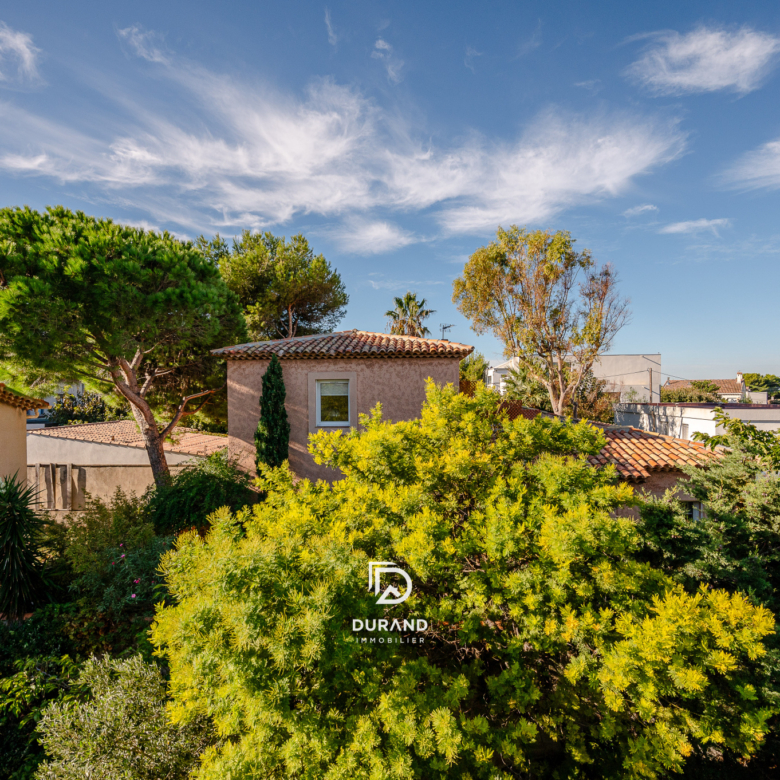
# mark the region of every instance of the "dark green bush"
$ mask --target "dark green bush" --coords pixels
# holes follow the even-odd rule
[[[127,408],[113,407],[107,403],[105,397],[98,393],[88,391],[78,395],[66,394],[59,398],[47,415],[48,422],[53,425],[81,424],[126,419],[130,416]]]
[[[35,489],[25,486],[23,482],[14,475],[0,480],[0,614],[11,620],[18,620],[27,612],[43,604],[47,599],[47,585],[43,575],[43,557],[41,553],[41,534],[44,523],[43,518],[35,512],[34,507],[37,502]]]
[[[161,487],[153,486],[146,495],[145,516],[152,524],[157,534],[174,534],[184,529],[194,527],[202,528],[208,525],[207,517],[225,505],[235,511],[255,500],[255,494],[249,489],[250,477],[228,455],[226,451],[220,451],[197,463],[186,467],[170,479],[169,483]]]
[[[73,646],[65,632],[64,606],[56,604],[50,604],[38,610],[28,620],[0,623],[0,780],[28,780],[43,757],[43,751],[36,741],[34,729],[42,707],[49,700],[60,695],[51,684],[63,669],[58,660],[73,652]]]
[[[92,557],[90,568],[74,581],[71,587],[79,596],[86,599],[94,610],[117,622],[127,617],[144,613],[153,614],[155,601],[163,601],[161,590],[165,587],[156,572],[162,554],[172,546],[173,537],[152,536],[143,546],[126,546],[122,543],[101,550]]]

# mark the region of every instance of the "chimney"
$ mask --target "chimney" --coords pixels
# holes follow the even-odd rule
[[[739,385],[743,385],[744,381],[743,379],[743,375],[741,371],[737,372],[736,380]]]

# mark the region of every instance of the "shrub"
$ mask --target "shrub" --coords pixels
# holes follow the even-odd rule
[[[345,478],[332,484],[294,481],[286,467],[267,473],[267,500],[236,516],[219,511],[207,536],[184,533],[162,563],[175,603],[158,611],[152,639],[170,661],[173,721],[184,723],[196,712],[210,714],[227,742],[204,757],[200,780],[230,777],[364,779],[371,778],[658,778],[680,769],[693,746],[710,745],[748,755],[755,750],[771,711],[752,699],[764,647],[761,639],[775,629],[771,613],[740,596],[713,589],[690,593],[663,572],[636,558],[640,541],[633,520],[612,513],[634,500],[630,486],[617,483],[614,468],[592,469],[584,457],[603,448],[604,435],[590,426],[543,418],[510,421],[500,413],[496,395],[478,387],[473,398],[430,385],[420,421],[384,423],[379,410],[360,420],[365,429],[344,435],[316,434],[309,444],[317,462],[341,469]],[[365,588],[369,561],[393,562],[411,576],[414,587],[407,601],[387,607]],[[355,632],[355,619],[388,621],[375,632]],[[427,633],[415,633],[403,621],[428,621]]]
[[[149,624],[143,619],[152,616],[154,603],[165,599],[165,588],[156,572],[162,552],[171,544],[172,538],[155,536],[153,525],[145,516],[145,506],[143,500],[118,490],[108,504],[96,499],[89,500],[84,512],[71,518],[65,555],[71,561],[74,577],[70,585],[70,593],[75,600],[64,610],[66,621],[65,630],[77,649],[83,654],[108,652],[119,653],[132,649],[145,651],[149,642],[145,637]]]
[[[127,409],[114,408],[108,405],[104,397],[98,393],[88,391],[78,395],[66,394],[58,399],[46,416],[49,423],[53,425],[60,425],[90,423],[124,419],[130,417]]]
[[[92,658],[86,664],[78,679],[78,685],[88,688],[91,693],[89,700],[81,702],[58,702],[48,706],[38,726],[41,741],[50,759],[36,771],[37,780],[82,780],[86,777],[129,780],[174,780],[187,777],[203,750],[214,741],[213,730],[205,719],[196,717],[186,726],[169,724],[166,712],[166,684],[156,664],[146,663],[138,656],[125,660]]]
[[[731,420],[721,412],[717,421],[726,434],[716,437],[715,441],[728,447],[719,461],[707,469],[684,467],[687,478],[683,490],[702,504],[704,513],[695,521],[684,512],[675,491],[670,491],[662,498],[647,498],[641,505],[639,530],[643,541],[642,556],[680,583],[692,594],[702,587],[746,592],[753,602],[767,607],[777,614],[780,606],[780,437],[738,420]],[[698,750],[685,775],[694,778],[726,778],[733,780],[776,777],[780,759],[780,720],[775,716],[763,746],[747,765],[717,751]],[[780,642],[776,633],[767,638],[767,653],[762,657],[753,697],[768,709],[780,709]]]
[[[170,479],[167,485],[151,487],[145,498],[146,504],[144,513],[158,534],[173,534],[185,528],[196,527],[200,528],[208,525],[208,516],[224,505],[236,510],[253,501],[254,495],[249,488],[250,477],[231,460],[226,451],[220,451],[197,463],[186,467]]]
[[[154,537],[154,526],[146,519],[144,502],[132,494],[128,496],[118,487],[108,504],[98,499],[90,498],[82,512],[72,514],[65,520],[68,527],[66,555],[77,577],[92,576],[105,570],[105,551],[116,549],[121,545],[128,550],[132,550],[146,547]]]
[[[31,657],[19,659],[15,662],[15,673],[0,679],[0,772],[0,777],[21,780],[32,778],[35,770],[45,756],[36,736],[35,729],[45,707],[52,701],[74,700],[80,693],[78,686],[73,685],[80,666],[66,655],[61,657]]]
[[[273,354],[262,380],[262,393],[260,399],[260,416],[255,435],[256,457],[256,467],[260,472],[261,464],[272,467],[278,467],[288,459],[290,427],[285,406],[286,391],[284,383],[281,363],[276,355]]]
[[[17,620],[25,613],[44,603],[47,598],[47,585],[43,576],[43,561],[40,548],[41,544],[40,537],[44,522],[42,517],[35,512],[33,507],[37,503],[35,490],[31,487],[25,487],[23,482],[14,475],[0,480],[0,612],[6,619]]]

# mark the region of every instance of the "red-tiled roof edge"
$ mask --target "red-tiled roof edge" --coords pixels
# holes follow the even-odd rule
[[[0,401],[8,405],[25,410],[45,409],[49,407],[48,402],[44,400],[25,396],[7,387],[4,383],[0,383]]]
[[[281,359],[317,359],[340,358],[365,359],[380,358],[464,358],[473,352],[473,346],[442,339],[404,336],[353,329],[331,333],[246,343],[212,350],[212,354],[232,359],[247,360],[270,358],[274,353]],[[319,349],[313,346],[318,342],[323,342]],[[307,344],[312,344],[313,348],[306,349]]]

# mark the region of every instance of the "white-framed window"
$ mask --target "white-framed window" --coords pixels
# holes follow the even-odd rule
[[[704,511],[702,503],[698,501],[681,501],[681,504],[686,517],[691,520],[696,521],[701,520],[704,515]]]
[[[689,424],[683,423],[681,426],[681,438],[687,440],[689,439]]]
[[[350,426],[350,379],[321,379],[316,381],[316,426],[321,427],[339,427]]]

